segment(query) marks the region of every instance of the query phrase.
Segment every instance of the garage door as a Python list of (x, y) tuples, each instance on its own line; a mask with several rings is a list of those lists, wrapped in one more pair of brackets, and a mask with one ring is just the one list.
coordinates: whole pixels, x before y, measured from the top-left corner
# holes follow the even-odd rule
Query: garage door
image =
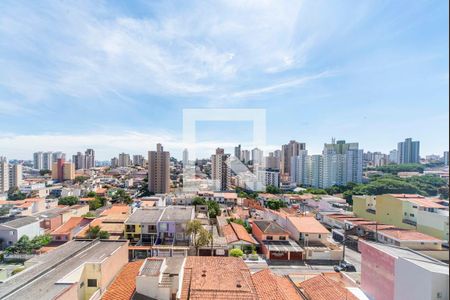
[(273, 260), (288, 260), (288, 252), (281, 252), (271, 251), (270, 254), (270, 259)]

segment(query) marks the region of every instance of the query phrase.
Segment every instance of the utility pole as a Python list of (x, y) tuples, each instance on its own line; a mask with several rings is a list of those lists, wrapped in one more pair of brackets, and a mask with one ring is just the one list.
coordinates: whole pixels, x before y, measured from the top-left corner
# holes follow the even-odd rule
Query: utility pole
[(344, 232), (343, 247), (343, 258), (342, 262), (346, 261), (345, 260), (346, 248), (346, 243), (347, 237), (346, 230), (344, 227)]

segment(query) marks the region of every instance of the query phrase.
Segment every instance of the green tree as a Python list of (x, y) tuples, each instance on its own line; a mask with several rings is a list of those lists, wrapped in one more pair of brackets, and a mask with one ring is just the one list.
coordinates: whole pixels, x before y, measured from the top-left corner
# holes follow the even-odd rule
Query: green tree
[(236, 249), (232, 249), (229, 253), (229, 256), (233, 257), (237, 257), (239, 258), (243, 257), (244, 254), (242, 250), (237, 248), (234, 248)]
[(26, 199), (27, 195), (21, 192), (18, 187), (12, 187), (8, 190), (7, 197), (8, 195), (8, 200), (12, 200), (13, 201), (18, 200), (22, 200)]
[(79, 198), (75, 196), (67, 196), (59, 199), (58, 204), (61, 205), (66, 205), (70, 206), (75, 205), (79, 203)]
[(112, 196), (111, 202), (116, 203), (121, 203), (129, 205), (129, 204), (133, 203), (133, 201), (130, 195), (126, 193), (126, 191), (122, 189), (117, 189)]
[(199, 255), (199, 249), (200, 247), (208, 245), (212, 239), (211, 233), (207, 231), (203, 226), (199, 220), (192, 220), (187, 223), (186, 233), (192, 237), (192, 242), (194, 247), (196, 251), (196, 254)]
[(207, 201), (208, 209), (208, 211), (210, 218), (216, 218), (216, 217), (221, 215), (221, 212), (220, 205), (216, 202), (212, 200), (208, 200), (210, 201)]
[(95, 200), (89, 202), (89, 210), (93, 210), (91, 211), (97, 210), (97, 209), (106, 205), (106, 198), (104, 197), (97, 196), (96, 195)]
[(443, 186), (438, 189), (438, 193), (439, 193), (441, 199), (447, 199), (448, 201), (449, 197), (449, 189), (448, 185), (444, 186)]
[(92, 198), (92, 197), (96, 197), (96, 192), (94, 191), (90, 191), (89, 194), (88, 192), (86, 196)]
[(82, 217), (87, 218), (96, 218), (96, 215), (93, 213), (89, 211), (90, 212), (85, 213), (87, 214), (82, 215)]
[(201, 197), (195, 197), (192, 202), (192, 205), (196, 206), (199, 205), (207, 205), (207, 200), (206, 202), (205, 198)]
[(98, 226), (93, 226), (88, 228), (87, 233), (86, 235), (88, 239), (108, 239), (110, 235), (107, 231), (105, 231), (101, 230), (101, 227), (97, 225)]
[(266, 193), (275, 194), (280, 194), (280, 190), (279, 188), (272, 185), (268, 185), (266, 188)]
[(269, 209), (275, 210), (279, 210), (280, 208), (285, 206), (284, 202), (282, 200), (278, 199), (272, 199), (266, 202), (268, 203), (266, 204)]
[(15, 244), (5, 249), (5, 253), (8, 254), (31, 254), (35, 251), (50, 243), (52, 239), (49, 235), (45, 235), (37, 236), (30, 240), (30, 239), (27, 235), (23, 235)]
[(74, 183), (78, 183), (81, 184), (85, 182), (85, 181), (89, 179), (89, 177), (85, 176), (76, 176), (74, 180)]

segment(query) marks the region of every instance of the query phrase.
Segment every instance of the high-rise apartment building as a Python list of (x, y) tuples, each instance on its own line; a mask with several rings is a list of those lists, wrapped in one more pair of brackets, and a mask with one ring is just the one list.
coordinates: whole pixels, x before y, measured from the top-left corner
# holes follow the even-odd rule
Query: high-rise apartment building
[(145, 163), (145, 160), (143, 155), (133, 155), (133, 165), (138, 166), (139, 166), (143, 167)]
[(278, 170), (266, 169), (261, 169), (256, 172), (257, 176), (257, 180), (265, 185), (266, 187), (269, 186), (279, 187), (280, 185), (280, 175)]
[(74, 180), (75, 178), (75, 167), (74, 163), (68, 162), (67, 163), (64, 159), (60, 158), (55, 162), (53, 163), (52, 170), (52, 179), (62, 182), (66, 180)]
[(42, 155), (42, 169), (45, 170), (51, 170), (52, 166), (52, 152), (43, 152)]
[(449, 151), (444, 151), (443, 156), (444, 165), (447, 166), (449, 165)]
[(120, 153), (119, 155), (118, 162), (118, 166), (121, 167), (129, 167), (131, 163), (130, 155), (125, 153)]
[(9, 187), (19, 187), (22, 185), (23, 179), (23, 166), (20, 164), (13, 164), (9, 166)]
[(267, 157), (265, 157), (265, 167), (269, 169), (274, 169), (279, 170), (280, 168), (280, 158), (275, 156), (275, 153), (270, 151)]
[(52, 163), (57, 162), (58, 159), (64, 159), (65, 161), (66, 157), (65, 153), (58, 151), (57, 152), (53, 152), (52, 155)]
[(215, 189), (218, 191), (223, 191), (228, 190), (231, 184), (231, 171), (226, 162), (229, 156), (224, 153), (224, 149), (220, 148), (217, 148), (215, 154), (211, 156), (211, 176), (215, 183)]
[(307, 148), (306, 147), (305, 143), (299, 143), (293, 140), (292, 140), (287, 144), (282, 146), (281, 155), (280, 169), (282, 177), (289, 181), (288, 178), (292, 175), (290, 170), (291, 166), (291, 158), (295, 156), (298, 156), (300, 150), (304, 150)]
[(252, 160), (253, 166), (258, 166), (262, 167), (264, 162), (264, 157), (263, 152), (261, 149), (255, 148), (251, 151), (252, 156)]
[(241, 146), (240, 144), (234, 148), (234, 155), (237, 159), (241, 160)]
[(7, 158), (5, 157), (0, 156), (0, 194), (9, 192), (8, 191), (10, 186), (9, 185), (9, 166)]
[(148, 190), (153, 193), (158, 194), (164, 194), (169, 192), (170, 188), (170, 154), (168, 151), (164, 151), (162, 144), (157, 144), (157, 148), (156, 151), (148, 151)]
[(43, 170), (43, 153), (41, 152), (37, 152), (33, 154), (33, 168), (39, 170)]
[(250, 161), (250, 151), (248, 150), (243, 150), (241, 151), (241, 155), (240, 159), (243, 163), (248, 164)]
[(111, 168), (115, 168), (119, 167), (119, 162), (118, 158), (115, 157), (111, 159)]
[(391, 163), (398, 164), (398, 151), (395, 149), (394, 149), (390, 151), (388, 157), (388, 162)]
[(95, 167), (95, 151), (92, 149), (87, 149), (85, 152), (85, 169), (90, 169)]
[(412, 138), (408, 138), (403, 142), (399, 142), (397, 147), (398, 163), (401, 164), (420, 163), (420, 142), (418, 141), (413, 141)]
[(183, 155), (182, 160), (183, 166), (184, 168), (188, 166), (189, 162), (189, 153), (188, 149), (184, 149), (183, 151)]
[(74, 165), (76, 170), (85, 169), (86, 169), (86, 158), (84, 154), (80, 152), (77, 152), (77, 154), (72, 156), (72, 162)]
[(326, 188), (335, 185), (344, 185), (349, 182), (360, 183), (362, 182), (363, 156), (363, 150), (359, 149), (358, 143), (347, 143), (344, 141), (333, 142), (330, 144), (325, 144), (323, 152), (323, 187)]

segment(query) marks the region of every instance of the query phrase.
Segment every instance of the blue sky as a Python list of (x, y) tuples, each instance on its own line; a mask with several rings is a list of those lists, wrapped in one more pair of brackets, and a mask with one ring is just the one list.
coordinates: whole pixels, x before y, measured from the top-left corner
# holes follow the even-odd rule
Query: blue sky
[[(448, 1), (267, 1), (261, 0), (247, 1), (226, 0), (218, 1), (0, 1), (0, 154), (10, 158), (29, 159), (35, 150), (62, 150), (70, 154), (93, 146), (99, 159), (108, 159), (121, 151), (143, 154), (159, 141), (178, 157), (182, 147), (182, 120), (183, 108), (264, 108), (267, 114), (267, 149), (276, 147), (293, 139), (304, 142), (312, 154), (320, 152), (324, 143), (333, 137), (359, 143), (366, 150), (387, 152), (396, 147), (397, 142), (409, 136), (422, 142), (422, 154), (441, 153), (448, 148), (449, 103), (448, 34)], [(245, 143), (249, 139), (248, 124), (209, 123), (198, 126), (199, 136), (212, 147)]]

